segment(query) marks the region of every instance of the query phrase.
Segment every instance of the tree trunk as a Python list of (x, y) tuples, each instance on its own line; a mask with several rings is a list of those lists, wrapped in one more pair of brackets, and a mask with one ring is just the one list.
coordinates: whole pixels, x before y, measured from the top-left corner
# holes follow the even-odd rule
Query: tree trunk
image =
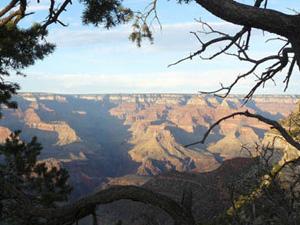
[(296, 38), (291, 38), (290, 40), (292, 44), (293, 50), (294, 51), (297, 62), (297, 64), (300, 71), (300, 35), (298, 36), (294, 37)]
[(260, 29), (266, 31), (280, 35), (286, 37), (294, 33), (295, 30), (299, 28), (299, 23), (296, 23), (297, 17), (298, 16), (285, 14), (281, 12), (275, 10), (269, 9), (264, 9), (248, 5), (231, 0), (196, 0), (197, 3), (216, 16), (228, 22), (243, 26)]
[(195, 222), (190, 210), (187, 210), (181, 205), (172, 199), (168, 197), (163, 195), (141, 187), (131, 186), (115, 186), (108, 189), (102, 190), (95, 193), (91, 195), (85, 197), (73, 203), (68, 204), (58, 208), (52, 209), (47, 209), (31, 208), (29, 214), (33, 216), (33, 217), (37, 216), (41, 218), (45, 218), (47, 220), (47, 224), (51, 225), (72, 224), (81, 219), (94, 213), (95, 207), (102, 204), (106, 204), (120, 200), (125, 199), (144, 203), (152, 206), (157, 207), (166, 212), (174, 221), (174, 225), (195, 225)]

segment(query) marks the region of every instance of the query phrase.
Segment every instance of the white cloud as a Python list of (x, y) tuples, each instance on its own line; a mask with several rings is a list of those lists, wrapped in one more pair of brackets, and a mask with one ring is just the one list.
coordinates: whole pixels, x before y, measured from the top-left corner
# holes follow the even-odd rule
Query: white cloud
[[(157, 92), (195, 93), (198, 91), (209, 91), (219, 89), (219, 82), (222, 82), (226, 85), (231, 83), (237, 74), (236, 70), (220, 70), (222, 69), (196, 73), (198, 72), (175, 72), (169, 71), (157, 73), (133, 74), (59, 74), (53, 75), (37, 74), (28, 76), (25, 81), (18, 79), (24, 89), (21, 90), (26, 91), (40, 91), (64, 93), (134, 93)], [(238, 86), (234, 91), (236, 93), (246, 93), (254, 82), (251, 80), (242, 80)], [(282, 93), (282, 84), (275, 88), (273, 84), (269, 84), (265, 90), (264, 88), (264, 93)], [(291, 93), (295, 90), (292, 84)], [(27, 84), (30, 84), (32, 88), (28, 88)], [(36, 86), (32, 87), (33, 81)]]
[[(81, 27), (77, 29), (71, 26), (67, 28), (62, 28), (58, 29), (54, 32), (50, 33), (49, 40), (57, 43), (61, 47), (78, 47), (101, 44), (105, 45), (110, 44), (118, 45), (123, 44), (128, 46), (132, 44), (128, 41), (128, 37), (131, 31), (131, 25), (124, 25), (110, 30), (106, 30), (102, 28), (91, 28)], [(190, 33), (192, 31), (196, 31), (202, 29), (198, 22), (190, 22), (187, 23), (163, 24), (162, 30), (157, 26), (153, 26), (155, 41), (154, 47), (158, 47), (179, 46), (186, 46), (187, 42), (192, 38), (196, 43), (196, 41)], [(224, 29), (228, 31), (233, 30), (237, 30), (237, 26), (224, 22), (220, 23), (210, 23), (217, 28)]]
[[(90, 28), (76, 27), (61, 28), (49, 33), (52, 35), (48, 38), (52, 42), (57, 43), (59, 50), (69, 49), (67, 50), (75, 51), (78, 55), (78, 51), (87, 56), (91, 55), (92, 60), (97, 55), (106, 55), (145, 53), (170, 54), (177, 54), (183, 57), (198, 50), (202, 45), (197, 40), (190, 32), (193, 31), (198, 31), (202, 29), (202, 27), (197, 21), (192, 22), (169, 24), (164, 24), (161, 31), (158, 26), (154, 26), (154, 44), (152, 45), (146, 40), (143, 42), (142, 47), (138, 49), (135, 44), (129, 41), (128, 38), (132, 28), (128, 25), (124, 25), (110, 30), (106, 30), (101, 28)], [(241, 27), (225, 22), (208, 22), (215, 30), (220, 30), (226, 33), (233, 33), (238, 31)], [(257, 29), (251, 33), (255, 43), (262, 42), (261, 34)], [(207, 50), (208, 55), (217, 51), (227, 43), (223, 43), (222, 45), (214, 45)], [(200, 34), (201, 38), (205, 41), (215, 37), (215, 35), (210, 35)], [(257, 51), (262, 51), (263, 47), (255, 48), (251, 45), (251, 50), (256, 54)]]
[(32, 4), (34, 5), (30, 5), (27, 7), (27, 11), (30, 12), (42, 11), (47, 10), (49, 9), (49, 5), (37, 4)]
[[(214, 87), (218, 80), (228, 77), (233, 71), (223, 71), (223, 74), (218, 71), (213, 71), (201, 74), (193, 73), (176, 72), (166, 71), (168, 72), (139, 74), (62, 74), (50, 75), (40, 74), (30, 75), (23, 79), (18, 78), (17, 80), (26, 91), (40, 91), (39, 88), (44, 91), (48, 88), (53, 90), (54, 86), (58, 92), (69, 93), (88, 93), (111, 92), (196, 92), (196, 91)], [(30, 90), (28, 90), (27, 84), (31, 84), (32, 87), (33, 80), (36, 85), (36, 87)]]

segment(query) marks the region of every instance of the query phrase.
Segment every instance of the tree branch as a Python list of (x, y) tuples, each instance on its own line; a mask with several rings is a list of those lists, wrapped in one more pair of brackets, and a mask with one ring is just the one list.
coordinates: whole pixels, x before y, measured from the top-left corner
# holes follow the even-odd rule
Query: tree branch
[(67, 26), (59, 20), (59, 17), (62, 12), (66, 11), (66, 6), (67, 8), (68, 4), (72, 4), (72, 0), (64, 0), (61, 6), (56, 10), (54, 8), (55, 1), (51, 0), (49, 8), (49, 14), (47, 19), (43, 25), (42, 28), (45, 29), (51, 24), (53, 23), (57, 23), (57, 22), (63, 26)]
[(13, 8), (14, 8), (17, 3), (19, 0), (12, 0), (9, 4), (0, 11), (0, 17), (2, 17), (3, 16)]
[(58, 208), (52, 209), (46, 209), (34, 208), (30, 210), (30, 214), (36, 217), (47, 218), (47, 225), (68, 224), (73, 224), (78, 220), (94, 213), (95, 207), (98, 205), (111, 203), (119, 200), (126, 199), (140, 202), (157, 207), (165, 211), (171, 216), (175, 223), (175, 225), (194, 225), (195, 223), (194, 219), (189, 210), (185, 210), (183, 207), (173, 200), (161, 194), (157, 193), (151, 191), (140, 187), (132, 186), (117, 186), (104, 190), (83, 198), (72, 204), (69, 204)]
[(226, 21), (236, 24), (240, 25), (259, 29), (263, 30), (283, 36), (287, 37), (291, 33), (295, 31), (295, 29), (299, 29), (298, 25), (296, 21), (298, 20), (296, 16), (288, 15), (275, 10), (255, 7), (244, 4), (231, 0), (196, 0), (197, 3), (216, 16)]
[[(208, 24), (201, 21), (197, 21), (202, 24), (203, 31), (198, 31), (207, 35), (213, 34), (219, 36), (206, 42), (202, 41), (199, 35), (195, 32), (191, 32), (201, 44), (201, 48), (197, 51), (186, 57), (181, 59), (174, 63), (168, 66), (172, 66), (189, 59), (192, 59), (198, 55), (201, 59), (211, 60), (222, 54), (236, 57), (238, 60), (252, 64), (252, 67), (247, 72), (237, 76), (235, 80), (229, 85), (225, 87), (222, 83), (220, 88), (216, 90), (207, 92), (200, 92), (203, 94), (213, 94), (218, 97), (225, 98), (229, 95), (234, 87), (239, 83), (241, 79), (248, 78), (254, 74), (257, 80), (244, 99), (245, 104), (254, 94), (258, 88), (263, 87), (267, 82), (271, 80), (284, 69), (290, 65), (287, 77), (284, 81), (286, 85), (285, 90), (287, 89), (291, 77), (293, 73), (295, 62), (289, 62), (289, 54), (294, 54), (293, 48), (290, 45), (289, 40), (281, 38), (268, 39), (267, 41), (275, 40), (279, 40), (284, 42), (282, 47), (274, 55), (270, 55), (260, 59), (251, 58), (248, 54), (249, 44), (250, 46), (251, 28), (244, 27), (234, 35), (230, 35), (220, 31), (216, 30)], [(225, 47), (208, 57), (204, 57), (203, 54), (209, 48), (219, 43), (226, 43)], [(272, 63), (259, 77), (255, 73), (260, 67), (268, 63)], [(235, 53), (227, 52), (233, 48), (237, 52)]]
[(276, 129), (288, 143), (300, 151), (300, 143), (294, 140), (288, 133), (277, 121), (271, 120), (263, 116), (257, 114), (251, 113), (247, 110), (244, 112), (236, 112), (224, 117), (220, 119), (212, 125), (210, 127), (203, 137), (202, 140), (183, 146), (185, 147), (189, 147), (198, 144), (204, 144), (204, 143), (206, 140), (211, 131), (222, 122), (228, 119), (233, 118), (236, 116), (246, 116), (246, 117), (258, 119), (260, 121), (271, 126), (272, 129)]

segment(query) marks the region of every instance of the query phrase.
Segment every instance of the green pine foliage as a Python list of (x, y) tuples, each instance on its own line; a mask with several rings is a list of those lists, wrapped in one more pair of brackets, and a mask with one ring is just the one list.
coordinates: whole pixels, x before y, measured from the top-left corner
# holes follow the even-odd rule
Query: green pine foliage
[(295, 138), (295, 140), (300, 141), (300, 104), (298, 104), (299, 109), (292, 113), (288, 118), (283, 121), (283, 123), (288, 129), (289, 134)]
[(44, 37), (48, 36), (47, 35), (47, 31), (43, 30), (40, 25), (36, 24), (32, 25), (30, 28), (24, 29), (19, 28), (11, 23), (7, 23), (9, 24), (0, 27), (0, 95), (0, 107), (2, 103), (3, 104), (11, 108), (16, 108), (17, 106), (16, 102), (11, 101), (11, 97), (20, 89), (19, 85), (16, 83), (10, 82), (4, 79), (5, 76), (9, 76), (12, 72), (19, 75), (24, 75), (21, 70), (29, 66), (34, 64), (36, 60), (41, 60), (48, 55), (54, 51), (54, 45), (45, 41)]
[(24, 223), (24, 221), (39, 223), (33, 218), (27, 218), (26, 211), (23, 204), (19, 204), (28, 201), (35, 207), (47, 208), (56, 207), (59, 203), (67, 201), (72, 188), (68, 183), (69, 176), (66, 169), (53, 167), (49, 168), (44, 161), (39, 162), (38, 160), (42, 147), (35, 137), (28, 143), (25, 142), (20, 139), (20, 130), (11, 134), (10, 138), (6, 140), (5, 144), (0, 146), (0, 199), (0, 221), (9, 224)]
[(116, 0), (80, 0), (85, 6), (83, 13), (82, 19), (84, 24), (92, 24), (96, 26), (101, 25), (108, 29), (109, 28), (117, 26), (117, 25), (126, 23), (132, 19), (133, 15), (133, 13), (131, 9), (127, 8), (122, 5), (122, 1)]

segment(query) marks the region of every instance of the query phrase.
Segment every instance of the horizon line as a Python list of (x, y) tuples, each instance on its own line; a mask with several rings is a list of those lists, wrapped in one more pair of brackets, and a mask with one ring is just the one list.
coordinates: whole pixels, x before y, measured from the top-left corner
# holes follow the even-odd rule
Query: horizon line
[[(100, 95), (202, 95), (218, 97), (222, 98), (221, 96), (217, 96), (213, 94), (194, 93), (190, 93), (186, 92), (187, 93), (173, 92), (135, 92), (127, 92), (101, 93), (68, 93), (48, 92), (28, 91), (21, 91), (16, 94), (16, 95), (23, 94), (39, 94), (43, 95), (47, 94), (58, 95), (70, 95), (68, 96), (75, 95), (83, 96), (86, 95), (95, 95), (93, 96)], [(298, 94), (273, 93), (268, 93), (264, 94), (255, 94), (252, 96), (275, 96), (273, 95), (282, 96), (300, 96), (300, 93)], [(245, 96), (248, 94), (246, 93), (232, 93), (234, 94), (230, 94), (226, 97), (231, 96)]]

